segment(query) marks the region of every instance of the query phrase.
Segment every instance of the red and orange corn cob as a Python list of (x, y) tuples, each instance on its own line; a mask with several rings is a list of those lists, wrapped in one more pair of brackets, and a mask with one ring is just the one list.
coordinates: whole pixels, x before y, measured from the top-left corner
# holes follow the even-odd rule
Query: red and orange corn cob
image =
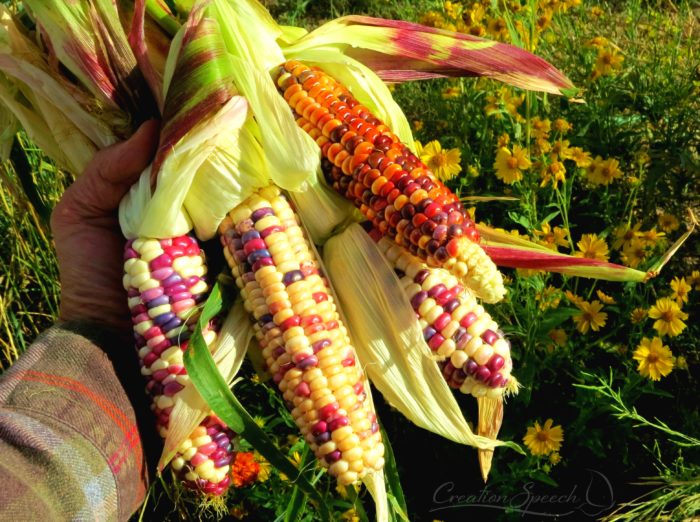
[[(204, 278), (206, 271), (203, 254), (194, 238), (182, 236), (163, 240), (139, 238), (128, 242), (125, 249), (124, 286), (127, 291), (142, 374), (147, 378), (146, 390), (152, 398), (152, 408), (155, 414), (158, 431), (163, 438), (167, 436), (170, 417), (177, 396), (190, 382), (183, 363), (183, 353), (199, 316), (196, 306), (206, 298), (208, 286)], [(188, 487), (213, 495), (219, 495), (225, 492), (231, 481), (229, 472), (233, 454), (232, 442), (235, 435), (213, 413), (205, 419), (179, 447), (171, 465)], [(210, 344), (217, 335), (213, 324), (203, 332), (206, 343)]]
[(294, 61), (288, 61), (279, 68), (277, 79), (278, 88), (296, 115), (298, 125), (318, 143), (323, 156), (323, 171), (329, 185), (354, 203), (377, 230), (432, 266), (443, 267), (465, 282), (476, 294), (487, 302), (498, 302), (505, 293), (501, 273), (477, 243), (479, 237), (474, 224), (458, 200), (385, 124), (376, 118), (343, 87), (322, 71)]
[(255, 320), (255, 332), (266, 366), (283, 395), (299, 429), (321, 463), (343, 485), (352, 484), (369, 472), (384, 467), (383, 446), (376, 417), (365, 392), (366, 381), (345, 328), (341, 322), (327, 283), (320, 271), (318, 263), (289, 203), (276, 187), (272, 186), (259, 191), (233, 210), (219, 227), (225, 254), (242, 295), (246, 308)]
[(496, 398), (502, 396), (509, 381), (512, 368), (509, 343), (491, 317), (477, 301), (471, 292), (463, 287), (455, 277), (444, 269), (432, 268), (380, 234), (376, 229), (369, 232), (398, 275), (422, 328), (425, 341), (434, 352), (443, 359), (439, 363), (449, 386), (478, 398), (486, 396)]

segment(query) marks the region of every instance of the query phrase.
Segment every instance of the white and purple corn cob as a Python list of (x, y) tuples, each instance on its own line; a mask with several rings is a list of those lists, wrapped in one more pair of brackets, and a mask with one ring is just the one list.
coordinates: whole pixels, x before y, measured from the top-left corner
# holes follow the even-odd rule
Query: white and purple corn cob
[[(142, 373), (147, 379), (146, 389), (152, 399), (152, 408), (156, 416), (157, 429), (164, 439), (168, 433), (170, 414), (179, 394), (190, 382), (183, 363), (183, 354), (199, 317), (198, 305), (205, 300), (209, 289), (204, 277), (206, 273), (204, 255), (194, 238), (186, 236), (160, 240), (144, 238), (128, 241), (125, 250), (124, 279)], [(171, 465), (188, 487), (212, 495), (223, 495), (230, 483), (230, 464), (233, 458), (233, 439), (235, 435), (213, 414), (206, 418), (179, 447)], [(202, 333), (208, 345), (216, 338), (216, 325), (210, 324)]]
[(384, 449), (376, 417), (365, 391), (366, 379), (357, 361), (346, 330), (341, 322), (327, 284), (294, 213), (286, 199), (276, 187), (268, 187), (259, 191), (233, 210), (219, 227), (225, 255), (241, 292), (246, 308), (254, 320), (254, 329), (268, 370), (277, 384), (302, 434), (322, 465), (343, 485), (353, 484), (368, 472), (382, 469)]
[(395, 270), (420, 323), (426, 344), (443, 360), (438, 363), (449, 386), (476, 397), (488, 396), (495, 398), (503, 395), (509, 380), (512, 367), (509, 343), (491, 317), (477, 301), (473, 294), (462, 286), (454, 275), (444, 269), (431, 267), (373, 229), (370, 234)]

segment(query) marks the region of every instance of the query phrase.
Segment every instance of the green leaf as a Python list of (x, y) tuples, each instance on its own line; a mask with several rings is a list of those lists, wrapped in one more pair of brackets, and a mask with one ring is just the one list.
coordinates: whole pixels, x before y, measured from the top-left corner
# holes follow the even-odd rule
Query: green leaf
[(192, 382), (216, 415), (235, 432), (245, 439), (264, 457), (281, 472), (285, 473), (295, 485), (314, 500), (323, 520), (330, 520), (330, 514), (322, 496), (312, 484), (304, 470), (297, 469), (294, 465), (257, 424), (231, 391), (218, 370), (203, 338), (202, 330), (223, 308), (223, 298), (218, 284), (215, 284), (205, 304), (195, 329), (183, 358), (184, 365)]
[(388, 488), (388, 497), (391, 505), (394, 509), (389, 512), (393, 520), (397, 520), (396, 514), (402, 519), (407, 521), (406, 514), (408, 511), (404, 494), (400, 482), (400, 478), (393, 451), (387, 434), (380, 424), (382, 439), (384, 446), (384, 454), (385, 462), (384, 471)]
[[(303, 493), (302, 489), (297, 484), (293, 488), (289, 501), (288, 507), (285, 513), (284, 522), (295, 522), (302, 519), (305, 510), (307, 497)], [(315, 456), (311, 454), (308, 446), (305, 446), (302, 456), (301, 467), (304, 470)]]

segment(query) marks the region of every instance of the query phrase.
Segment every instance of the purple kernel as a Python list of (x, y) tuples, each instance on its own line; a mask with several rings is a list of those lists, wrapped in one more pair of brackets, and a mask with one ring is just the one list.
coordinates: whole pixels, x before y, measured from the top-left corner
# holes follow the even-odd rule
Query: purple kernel
[(161, 314), (153, 319), (154, 324), (161, 327), (165, 325), (170, 321), (176, 317), (176, 315), (172, 312), (168, 312)]
[(505, 365), (505, 361), (503, 357), (497, 354), (494, 354), (487, 363), (487, 367), (493, 372), (497, 372), (499, 370)]
[(259, 324), (262, 325), (273, 321), (273, 315), (271, 314), (266, 314), (262, 316), (261, 316), (259, 320)]
[(171, 299), (173, 303), (175, 302), (192, 298), (192, 294), (188, 291), (183, 291), (185, 292), (180, 292), (171, 296)]
[(422, 269), (416, 274), (414, 278), (414, 282), (418, 284), (422, 284), (427, 277), (429, 276), (430, 272), (426, 269)]
[(427, 342), (438, 332), (433, 328), (434, 327), (428, 326), (424, 328), (423, 333), (424, 340)]
[(177, 283), (165, 288), (165, 292), (164, 290), (165, 295), (170, 296), (183, 292), (187, 292), (188, 288), (184, 283)]
[(284, 346), (279, 346), (274, 350), (272, 356), (276, 359), (286, 352)]
[(465, 327), (459, 326), (453, 335), (452, 339), (454, 340), (457, 349), (463, 349), (472, 337), (467, 331)]
[(375, 432), (379, 431), (379, 426), (377, 422), (375, 421), (373, 421), (371, 425), (371, 432), (373, 433), (377, 433)]
[(314, 436), (318, 436), (322, 433), (327, 431), (327, 423), (323, 421), (319, 421), (312, 427), (311, 431)]
[(479, 366), (473, 359), (469, 359), (463, 366), (464, 371), (469, 375), (473, 375), (479, 370)]
[(486, 367), (485, 366), (481, 366), (477, 371), (474, 376), (476, 379), (480, 381), (485, 383), (486, 382), (490, 379), (491, 375), (491, 371)]
[(166, 294), (167, 292), (167, 288), (180, 283), (182, 282), (182, 278), (179, 274), (175, 273), (172, 274), (172, 275), (163, 280), (162, 279), (162, 284), (166, 289)]
[(420, 306), (428, 297), (428, 293), (425, 291), (420, 290), (422, 291), (417, 292), (411, 299), (411, 304), (415, 311), (416, 310), (420, 307)]
[(230, 449), (230, 439), (231, 438), (227, 437), (226, 438), (222, 438), (217, 440), (217, 444), (222, 450), (226, 451)]
[(218, 445), (217, 444), (217, 449), (210, 455), (210, 459), (214, 460), (222, 458), (228, 453), (222, 448), (218, 447)]
[(162, 268), (155, 270), (151, 273), (151, 277), (154, 279), (162, 282), (172, 275), (174, 272), (173, 268), (168, 267)]
[(124, 259), (126, 262), (126, 260), (139, 257), (138, 253), (132, 248), (131, 249), (130, 247), (125, 249), (124, 255)]
[(261, 260), (267, 258), (271, 258), (271, 253), (266, 249), (261, 249), (253, 252), (247, 257), (247, 261), (252, 265)]
[(315, 355), (317, 353), (321, 350), (329, 346), (333, 343), (328, 339), (323, 339), (318, 341), (317, 341), (312, 344), (312, 348)]
[(438, 284), (431, 288), (428, 292), (428, 296), (434, 298), (447, 290), (445, 286), (442, 284)]
[(304, 279), (304, 276), (301, 270), (293, 270), (284, 274), (283, 279), (284, 286), (288, 286), (296, 282)]
[(149, 264), (150, 268), (154, 270), (171, 267), (173, 262), (173, 258), (169, 255), (164, 253), (152, 260)]
[(170, 303), (170, 299), (168, 296), (164, 295), (153, 299), (146, 304), (147, 308), (150, 309)]
[(314, 366), (318, 366), (318, 359), (314, 354), (303, 359), (296, 364), (297, 368), (301, 369), (299, 370), (304, 370)]
[(228, 456), (218, 459), (214, 461), (214, 464), (216, 468), (220, 468), (226, 466), (228, 466), (231, 462), (233, 458), (233, 455), (228, 455)]
[(256, 230), (249, 230), (248, 232), (244, 233), (241, 239), (242, 243), (246, 243), (254, 239), (259, 239), (261, 238), (260, 233)]
[(315, 442), (320, 445), (325, 443), (329, 441), (331, 438), (331, 433), (330, 433), (326, 431), (314, 437)]
[(498, 335), (493, 331), (489, 329), (486, 329), (481, 336), (481, 337), (484, 342), (489, 345), (493, 345), (498, 339)]
[(341, 459), (342, 455), (342, 454), (339, 450), (335, 450), (325, 456), (325, 460), (329, 463), (333, 463), (336, 462)]
[(256, 210), (252, 212), (251, 219), (255, 222), (256, 222), (260, 220), (265, 216), (274, 215), (274, 212), (272, 208), (266, 207), (268, 208), (261, 208)]
[[(220, 431), (219, 432), (220, 426), (212, 426), (213, 430), (215, 431), (209, 435), (212, 435), (212, 440), (218, 443), (220, 441), (225, 438), (226, 438), (228, 443), (228, 437), (227, 433)], [(207, 430), (208, 432), (209, 434), (209, 430)]]
[(501, 386), (504, 380), (502, 375), (499, 373), (493, 373), (488, 382), (488, 386), (493, 388), (497, 388)]
[(163, 393), (167, 396), (171, 397), (183, 389), (184, 387), (183, 385), (175, 381), (173, 381), (164, 385)]
[(274, 266), (274, 262), (272, 258), (262, 258), (252, 264), (252, 268), (253, 272), (256, 272), (265, 266)]
[(183, 324), (183, 320), (176, 316), (172, 318), (172, 319), (162, 326), (162, 331), (167, 333), (175, 328), (179, 327)]
[(456, 298), (450, 300), (443, 304), (443, 307), (444, 311), (451, 314), (460, 304), (459, 300)]

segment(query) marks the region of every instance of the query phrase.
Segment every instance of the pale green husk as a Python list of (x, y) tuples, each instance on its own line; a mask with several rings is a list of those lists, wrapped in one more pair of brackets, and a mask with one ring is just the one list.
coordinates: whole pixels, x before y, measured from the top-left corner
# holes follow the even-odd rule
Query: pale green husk
[(389, 403), (415, 424), (455, 442), (483, 449), (491, 449), (505, 443), (474, 434), (467, 423), (428, 346), (424, 341), (420, 326), (394, 271), (362, 227), (355, 224), (328, 240), (324, 248), (324, 262), (342, 307), (348, 328), (365, 370), (375, 386)]

